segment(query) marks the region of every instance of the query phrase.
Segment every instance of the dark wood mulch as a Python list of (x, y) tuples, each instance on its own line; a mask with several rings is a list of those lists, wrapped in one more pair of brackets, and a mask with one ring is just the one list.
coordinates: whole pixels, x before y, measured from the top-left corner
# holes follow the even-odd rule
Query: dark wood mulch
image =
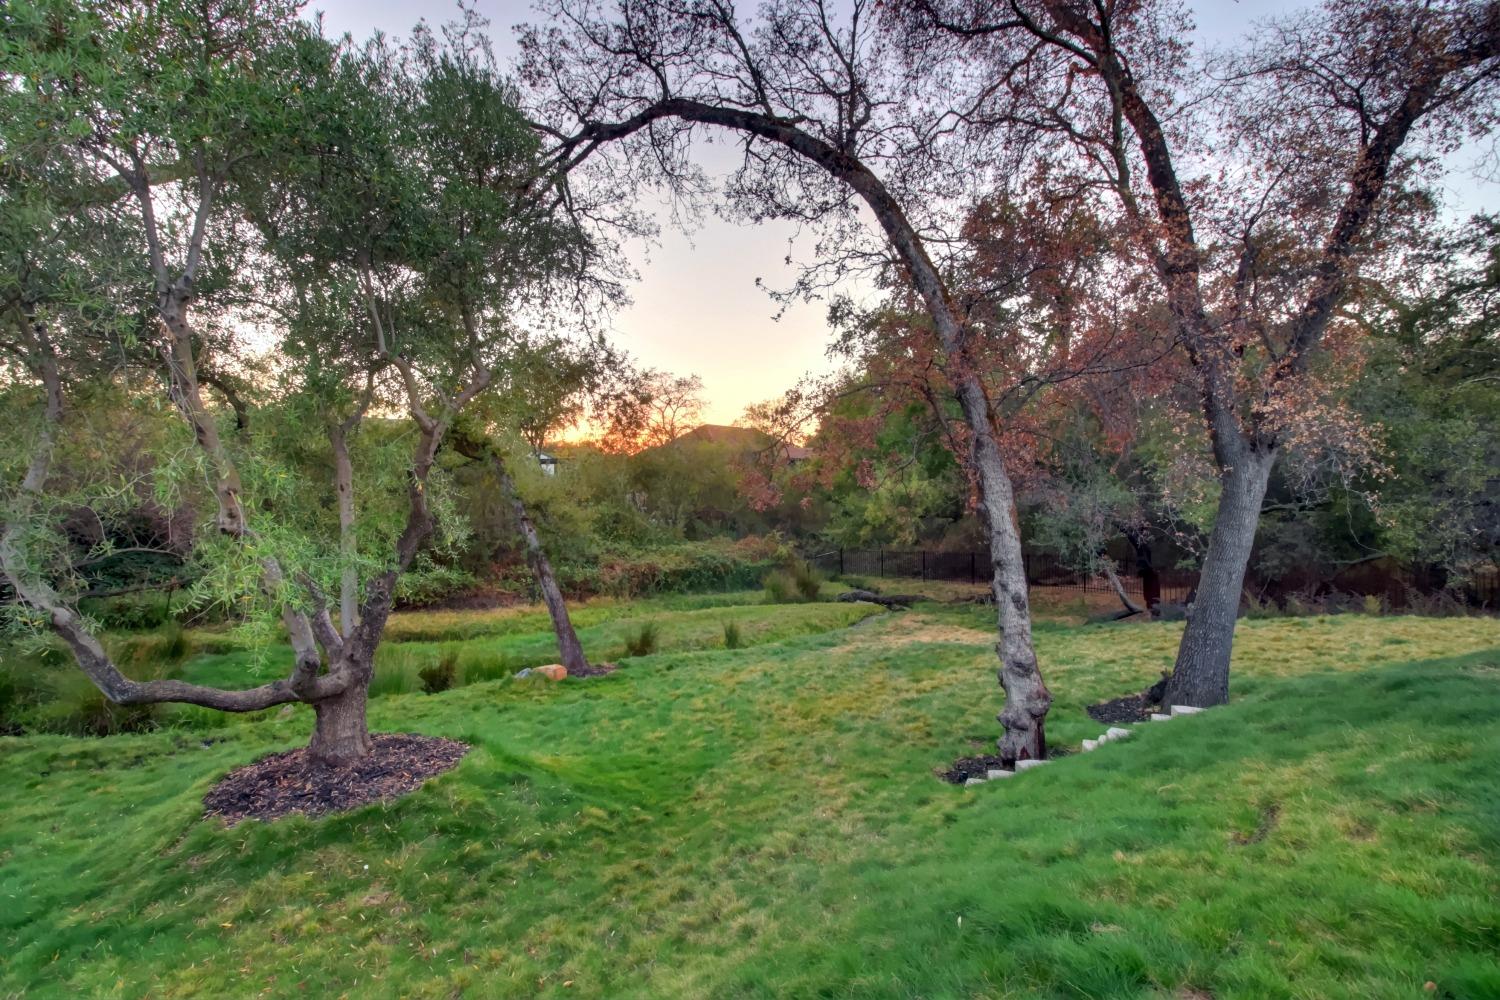
[(462, 742), (413, 734), (377, 734), (372, 737), (373, 752), (350, 766), (333, 767), (312, 759), (306, 747), (267, 756), (229, 773), (204, 798), (206, 815), (223, 817), (230, 826), (248, 817), (268, 821), (294, 813), (317, 815), (347, 810), (373, 802), (394, 799), (414, 790), (429, 778), (454, 768), (470, 747)]
[(1112, 724), (1143, 722), (1148, 720), (1157, 703), (1147, 701), (1142, 694), (1133, 694), (1088, 706), (1086, 712), (1095, 721)]
[(1158, 710), (1165, 693), (1166, 679), (1165, 675), (1158, 682), (1142, 692), (1105, 701), (1087, 707), (1086, 712), (1095, 721), (1112, 724), (1141, 722), (1148, 721), (1152, 712)]
[(997, 755), (978, 755), (976, 756), (958, 758), (948, 769), (938, 772), (938, 777), (951, 784), (962, 785), (971, 777), (985, 778), (989, 769), (1002, 769), (1002, 759)]
[(583, 670), (569, 670), (569, 677), (595, 677), (608, 675), (618, 669), (617, 664), (607, 662), (590, 664)]

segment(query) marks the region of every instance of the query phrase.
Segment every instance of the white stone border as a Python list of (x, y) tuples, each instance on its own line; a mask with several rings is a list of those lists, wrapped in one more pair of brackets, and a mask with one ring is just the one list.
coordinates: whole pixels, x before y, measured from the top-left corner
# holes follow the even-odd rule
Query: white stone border
[[(1011, 777), (1018, 773), (1051, 763), (1051, 760), (1038, 760), (1029, 759), (1016, 761), (1014, 772), (1001, 769), (989, 769), (984, 777), (970, 777), (963, 783), (963, 787), (978, 785), (997, 779)], [(1112, 726), (1094, 739), (1086, 739), (1082, 741), (1082, 752), (1090, 752), (1108, 743), (1130, 738), (1132, 730), (1116, 726)], [(1174, 705), (1170, 707), (1170, 714), (1151, 713), (1150, 722), (1159, 722), (1170, 721), (1174, 718), (1202, 713), (1204, 708), (1182, 705)]]

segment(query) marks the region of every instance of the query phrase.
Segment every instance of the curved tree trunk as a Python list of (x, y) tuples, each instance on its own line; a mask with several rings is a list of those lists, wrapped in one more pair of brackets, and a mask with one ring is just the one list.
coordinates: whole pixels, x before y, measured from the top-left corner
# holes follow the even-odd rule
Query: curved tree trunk
[(492, 454), (491, 459), (503, 491), (511, 505), (527, 548), (527, 559), (550, 615), (559, 646), (560, 661), (571, 675), (585, 675), (590, 668), (571, 622), (565, 601), (535, 527), (508, 471), (499, 456)]
[(1276, 452), (1245, 447), (1238, 449), (1234, 463), (1225, 470), (1219, 507), (1173, 672), (1167, 682), (1164, 703), (1206, 707), (1227, 703), (1234, 629), (1239, 610), (1244, 581)]
[(1116, 618), (1123, 618), (1143, 613), (1146, 609), (1136, 603), (1132, 600), (1119, 577), (1111, 559), (1106, 554), (1102, 559), (1102, 566), (1109, 582), (1116, 595), (1122, 603), (1124, 610)]

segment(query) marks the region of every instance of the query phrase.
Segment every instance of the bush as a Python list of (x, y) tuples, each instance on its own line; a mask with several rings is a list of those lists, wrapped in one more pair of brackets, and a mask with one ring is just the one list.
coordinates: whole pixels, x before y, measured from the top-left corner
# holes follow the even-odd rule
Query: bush
[(723, 623), (724, 645), (726, 649), (736, 649), (741, 647), (743, 641), (740, 627), (738, 623), (733, 621), (727, 621)]
[(625, 641), (626, 657), (638, 657), (652, 654), (656, 650), (658, 643), (658, 629), (655, 623), (649, 621), (642, 624), (633, 635), (628, 636)]
[(406, 572), (399, 577), (396, 587), (396, 604), (402, 608), (419, 608), (428, 607), (451, 599), (476, 586), (479, 582), (477, 576), (456, 567), (427, 565), (418, 569)]
[(420, 669), (418, 673), (424, 692), (428, 694), (440, 693), (454, 687), (457, 680), (458, 656), (456, 650), (448, 650), (443, 652), (439, 660)]
[(172, 618), (170, 607), (170, 595), (160, 591), (145, 591), (140, 593), (106, 598), (92, 598), (81, 601), (79, 605), (80, 612), (97, 622), (104, 631), (127, 631), (153, 629), (167, 624)]

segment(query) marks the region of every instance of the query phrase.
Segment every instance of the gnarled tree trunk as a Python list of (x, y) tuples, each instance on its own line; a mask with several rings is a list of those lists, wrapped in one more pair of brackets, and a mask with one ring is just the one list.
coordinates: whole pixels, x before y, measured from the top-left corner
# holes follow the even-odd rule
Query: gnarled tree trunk
[(315, 723), (309, 749), (315, 759), (330, 766), (346, 766), (369, 753), (372, 747), (366, 716), (369, 672), (367, 667), (342, 693), (313, 703)]
[(972, 458), (981, 487), (981, 519), (987, 530), (991, 559), (991, 586), (997, 609), (999, 640), (995, 648), (1000, 661), (997, 676), (1005, 695), (1005, 705), (997, 717), (1004, 730), (998, 742), (999, 756), (1007, 765), (1023, 759), (1046, 760), (1045, 718), (1051, 703), (1051, 694), (1043, 681), (1033, 647), (1027, 583), (1020, 535), (1015, 523), (1013, 490), (994, 431), (991, 406), (977, 375), (967, 372), (960, 385), (960, 398), (973, 439)]
[(1167, 682), (1165, 703), (1207, 707), (1228, 702), (1231, 651), (1244, 580), (1275, 455), (1274, 450), (1259, 450), (1246, 446), (1236, 450), (1232, 464), (1225, 469), (1218, 512), (1172, 675)]

